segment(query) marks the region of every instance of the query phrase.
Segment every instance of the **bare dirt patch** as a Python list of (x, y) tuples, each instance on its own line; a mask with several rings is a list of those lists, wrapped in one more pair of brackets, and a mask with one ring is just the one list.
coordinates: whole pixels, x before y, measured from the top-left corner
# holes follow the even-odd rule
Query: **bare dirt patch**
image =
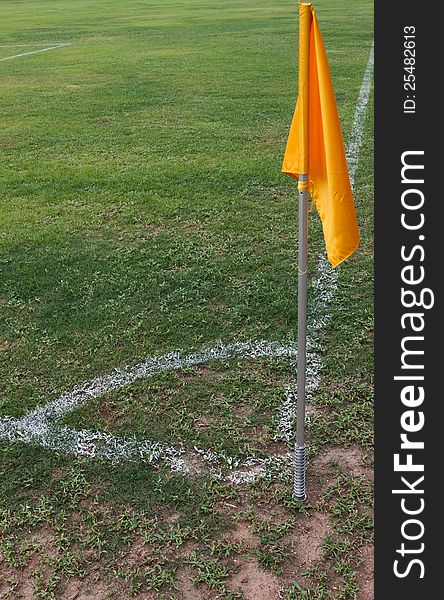
[(243, 593), (245, 600), (276, 600), (280, 588), (282, 584), (276, 575), (266, 572), (260, 568), (255, 560), (251, 559), (247, 559), (241, 566), (240, 570), (235, 575), (231, 577), (228, 583), (229, 587), (234, 591), (241, 589)]
[(4, 562), (0, 554), (0, 599), (2, 600), (7, 597), (7, 593), (8, 589), (12, 583), (16, 579), (14, 571), (7, 566)]
[(191, 580), (192, 575), (192, 570), (187, 568), (183, 570), (178, 573), (175, 585), (181, 595), (182, 600), (207, 600), (208, 598), (207, 593), (194, 586)]
[(228, 541), (234, 542), (238, 542), (242, 543), (246, 547), (254, 546), (257, 542), (257, 536), (254, 532), (250, 524), (244, 521), (239, 521), (236, 526), (236, 529), (230, 531), (227, 537)]
[(145, 557), (151, 553), (151, 549), (149, 545), (144, 544), (142, 539), (139, 538), (134, 541), (129, 549), (126, 554), (125, 557), (129, 564), (133, 566), (141, 563)]
[(34, 591), (34, 587), (30, 578), (23, 578), (19, 586), (14, 593), (18, 594), (14, 597), (18, 600), (31, 600), (35, 598)]
[(115, 589), (114, 586), (108, 586), (102, 582), (98, 576), (94, 578), (86, 578), (83, 580), (78, 580), (78, 579), (70, 581), (66, 584), (65, 588), (60, 596), (61, 600), (97, 600), (102, 599), (104, 600), (109, 597), (111, 592)]
[(313, 471), (324, 472), (329, 469), (329, 464), (335, 461), (339, 464), (341, 468), (346, 475), (357, 476), (363, 477), (368, 480), (373, 480), (373, 470), (364, 463), (364, 453), (360, 448), (353, 446), (348, 448), (344, 448), (339, 446), (332, 446), (312, 459), (310, 463), (310, 467)]
[[(26, 537), (26, 541), (32, 544), (33, 548), (26, 557), (25, 561), (22, 566), (16, 567), (9, 566), (0, 554), (0, 599), (7, 598), (13, 598), (19, 600), (29, 600), (34, 598), (34, 574), (39, 568), (43, 568), (45, 577), (50, 573), (49, 561), (57, 557), (59, 553), (52, 546), (54, 540), (54, 536), (49, 529), (45, 528), (31, 533)], [(12, 582), (15, 582), (13, 595), (11, 597), (11, 592)]]
[(374, 559), (373, 548), (370, 544), (362, 548), (359, 553), (360, 564), (358, 568), (358, 582), (360, 586), (359, 600), (374, 600)]
[(296, 556), (297, 556), (299, 565), (308, 566), (312, 566), (318, 563), (322, 560), (322, 547), (325, 537), (331, 530), (331, 525), (330, 520), (327, 514), (319, 512), (313, 512), (299, 520), (297, 528), (286, 538), (292, 542)]

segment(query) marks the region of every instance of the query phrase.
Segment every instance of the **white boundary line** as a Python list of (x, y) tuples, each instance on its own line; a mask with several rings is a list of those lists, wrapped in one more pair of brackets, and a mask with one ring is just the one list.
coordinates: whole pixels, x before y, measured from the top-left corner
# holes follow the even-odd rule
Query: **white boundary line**
[(36, 47), (45, 46), (45, 44), (33, 43), (19, 44), (12, 42), (10, 43), (0, 44), (0, 48), (5, 48), (24, 47)]
[(351, 185), (353, 190), (355, 185), (355, 178), (365, 127), (365, 121), (367, 112), (368, 102), (370, 95), (374, 62), (374, 43), (372, 43), (369, 57), (363, 80), (359, 94), (354, 117), (351, 134), (347, 151), (347, 161)]
[(0, 58), (0, 62), (10, 60), (21, 57), (48, 51), (64, 47), (70, 46), (73, 44), (69, 43), (63, 43), (65, 44), (61, 44), (41, 49), (33, 51), (23, 53), (3, 58)]
[[(191, 353), (177, 351), (158, 357), (150, 357), (144, 362), (132, 367), (126, 366), (82, 384), (55, 400), (37, 408), (20, 419), (5, 417), (0, 418), (0, 439), (23, 442), (66, 453), (82, 456), (102, 458), (115, 462), (142, 458), (151, 464), (162, 460), (174, 471), (189, 473), (208, 472), (234, 483), (248, 482), (266, 474), (282, 472), (282, 468), (290, 464), (292, 453), (287, 452), (264, 459), (251, 457), (244, 460), (197, 448), (190, 450), (164, 445), (152, 440), (110, 435), (106, 433), (60, 427), (59, 422), (65, 415), (93, 398), (99, 398), (114, 390), (120, 389), (138, 380), (152, 377), (159, 373), (219, 360), (239, 359), (248, 360), (267, 357), (297, 357), (296, 345), (274, 342), (260, 341), (228, 344), (218, 342), (214, 347)], [(320, 381), (321, 359), (315, 350), (322, 331), (331, 318), (329, 309), (337, 287), (337, 271), (331, 268), (324, 255), (321, 254), (312, 287), (314, 299), (311, 307), (308, 326), (307, 387), (309, 402)], [(363, 137), (373, 69), (373, 43), (358, 98), (347, 154), (350, 179), (353, 188)], [(290, 443), (294, 426), (296, 400), (295, 385), (287, 387), (286, 396), (279, 415), (275, 439)], [(229, 474), (223, 474), (228, 467)]]

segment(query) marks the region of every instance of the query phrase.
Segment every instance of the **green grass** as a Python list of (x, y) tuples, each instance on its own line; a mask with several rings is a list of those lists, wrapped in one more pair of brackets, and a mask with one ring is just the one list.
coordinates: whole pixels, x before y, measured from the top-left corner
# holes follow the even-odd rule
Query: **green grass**
[[(173, 2), (98, 0), (0, 1), (0, 59), (64, 42), (73, 45), (0, 63), (2, 120), (0, 145), (0, 415), (20, 416), (80, 383), (117, 367), (180, 348), (191, 351), (220, 339), (226, 342), (262, 339), (291, 342), (296, 336), (296, 196), (294, 183), (279, 172), (296, 94), (297, 4), (262, 0), (177, 0)], [(206, 478), (188, 478), (139, 462), (120, 465), (76, 459), (17, 443), (0, 442), (1, 594), (19, 598), (25, 578), (38, 598), (62, 598), (71, 583), (90, 585), (95, 572), (102, 580), (121, 597), (148, 593), (164, 598), (180, 598), (183, 567), (206, 597), (237, 598), (232, 576), (250, 559), (279, 579), (285, 598), (334, 598), (358, 598), (356, 548), (367, 545), (370, 537), (367, 509), (370, 503), (368, 486), (345, 473), (312, 473), (313, 498), (305, 508), (292, 500), (289, 481), (266, 481), (238, 488)], [(153, 438), (169, 444), (205, 447), (233, 454), (266, 456), (285, 447), (271, 442), (285, 385), (294, 379), (290, 360), (230, 361), (160, 376), (91, 402), (66, 417), (66, 425)], [(372, 442), (372, 117), (370, 109), (356, 182), (356, 203), (362, 238), (361, 250), (340, 269), (332, 322), (321, 341), (322, 378), (309, 428), (311, 456), (339, 444), (358, 448), (367, 463)], [(345, 141), (348, 137), (372, 38), (372, 4), (366, 0), (320, 0), (316, 5), (330, 63)], [(330, 515), (333, 530), (322, 559), (311, 572), (297, 563), (291, 543), (303, 519), (317, 512)], [(310, 273), (324, 245), (318, 217), (312, 213), (310, 223)], [(254, 542), (237, 544), (229, 537), (241, 521), (249, 524)]]

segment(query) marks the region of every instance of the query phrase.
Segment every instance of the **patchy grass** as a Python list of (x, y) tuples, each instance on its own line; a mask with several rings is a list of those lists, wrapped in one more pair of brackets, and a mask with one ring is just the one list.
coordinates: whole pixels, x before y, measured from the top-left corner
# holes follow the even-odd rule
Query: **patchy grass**
[[(296, 213), (294, 184), (279, 171), (295, 97), (296, 7), (292, 2), (180, 0), (170, 5), (150, 1), (34, 0), (25, 4), (4, 0), (0, 9), (0, 58), (68, 41), (73, 46), (2, 62), (2, 129), (0, 137), (0, 415), (20, 416), (77, 385), (122, 364), (130, 364), (180, 348), (191, 350), (221, 339), (226, 342), (263, 339), (289, 342), (296, 337)], [(356, 203), (362, 238), (361, 250), (341, 268), (331, 323), (318, 344), (322, 359), (321, 383), (309, 421), (309, 502), (303, 505), (291, 496), (291, 473), (238, 487), (206, 476), (187, 477), (140, 461), (122, 464), (84, 460), (17, 443), (0, 442), (0, 598), (86, 598), (241, 599), (369, 600), (371, 572), (372, 322), (372, 202), (372, 115), (370, 109), (356, 181)], [(157, 376), (91, 401), (66, 417), (65, 425), (153, 439), (190, 448), (198, 446), (242, 457), (287, 451), (285, 443), (272, 441), (285, 386), (294, 380), (294, 367), (289, 359), (254, 361), (227, 361)], [(320, 2), (317, 6), (332, 71), (344, 135), (347, 141), (371, 42), (372, 5), (366, 0)], [(319, 220), (314, 213), (310, 221), (310, 270), (312, 274), (323, 244)]]

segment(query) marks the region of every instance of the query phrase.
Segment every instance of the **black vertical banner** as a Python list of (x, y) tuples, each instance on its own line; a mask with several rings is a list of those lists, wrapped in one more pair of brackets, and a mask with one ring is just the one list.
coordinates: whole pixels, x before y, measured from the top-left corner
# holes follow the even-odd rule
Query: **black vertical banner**
[(444, 173), (444, 157), (442, 135), (442, 35), (438, 31), (440, 20), (437, 5), (420, 3), (408, 0), (399, 3), (376, 1), (375, 12), (375, 434), (376, 438), (375, 471), (375, 600), (433, 598), (444, 597), (440, 549), (443, 536), (444, 492), (444, 441), (443, 398), (439, 377), (444, 370), (442, 299), (444, 224), (444, 194), (441, 180)]

